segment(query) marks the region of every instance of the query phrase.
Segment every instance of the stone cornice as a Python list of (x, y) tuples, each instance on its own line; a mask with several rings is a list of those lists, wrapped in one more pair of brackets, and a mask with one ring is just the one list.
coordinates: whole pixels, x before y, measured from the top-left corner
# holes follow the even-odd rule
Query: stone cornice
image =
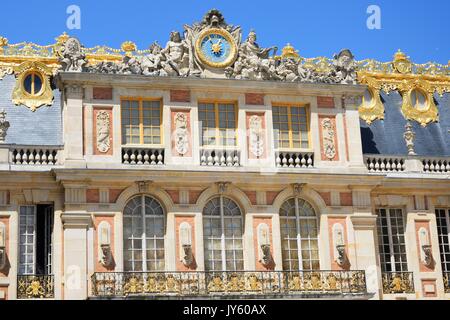
[(57, 81), (60, 87), (76, 84), (79, 85), (95, 85), (108, 83), (110, 85), (145, 89), (150, 87), (153, 89), (167, 90), (175, 88), (196, 91), (202, 91), (204, 90), (222, 92), (224, 91), (237, 93), (254, 92), (266, 94), (287, 95), (298, 95), (298, 94), (315, 96), (318, 95), (363, 95), (366, 86), (362, 85), (305, 83), (272, 81), (223, 79), (210, 79), (190, 77), (185, 78), (175, 77), (152, 77), (141, 75), (105, 74), (67, 72), (60, 72), (57, 76)]

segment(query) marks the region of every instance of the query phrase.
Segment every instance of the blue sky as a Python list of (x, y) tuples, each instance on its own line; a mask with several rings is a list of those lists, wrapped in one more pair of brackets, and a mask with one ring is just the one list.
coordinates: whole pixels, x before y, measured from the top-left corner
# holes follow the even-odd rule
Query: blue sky
[[(65, 31), (78, 37), (86, 47), (103, 44), (118, 48), (123, 41), (132, 40), (142, 49), (147, 48), (155, 39), (164, 46), (171, 30), (182, 30), (182, 26), (200, 20), (209, 9), (216, 8), (222, 11), (228, 23), (242, 26), (245, 38), (250, 29), (254, 28), (258, 35), (258, 41), (261, 46), (277, 45), (280, 49), (289, 41), (304, 57), (331, 56), (343, 48), (350, 48), (358, 59), (373, 58), (383, 61), (391, 61), (394, 53), (400, 48), (410, 56), (413, 61), (420, 63), (433, 61), (446, 64), (450, 59), (450, 1), (446, 0), (411, 1), (401, 0), (343, 0), (339, 1), (323, 0), (271, 1), (217, 0), (124, 1), (98, 0), (94, 1), (74, 0), (9, 1), (5, 0), (1, 4), (3, 14), (0, 23), (0, 35), (9, 39), (10, 43), (29, 41), (41, 44), (54, 43), (54, 38)], [(81, 30), (68, 30), (66, 26), (67, 15), (66, 10), (70, 4), (78, 5), (81, 10)], [(373, 4), (381, 7), (381, 30), (370, 30), (366, 27), (367, 7)]]

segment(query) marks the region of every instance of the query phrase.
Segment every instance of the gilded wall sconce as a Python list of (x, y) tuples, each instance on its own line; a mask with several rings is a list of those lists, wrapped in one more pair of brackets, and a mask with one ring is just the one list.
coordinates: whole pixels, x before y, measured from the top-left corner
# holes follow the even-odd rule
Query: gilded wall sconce
[(346, 248), (344, 238), (344, 230), (342, 225), (338, 223), (337, 223), (333, 225), (333, 241), (335, 248), (334, 253), (334, 257), (337, 264), (341, 267), (345, 265), (348, 260), (345, 248)]
[(270, 234), (270, 230), (268, 225), (264, 223), (262, 223), (258, 225), (258, 241), (260, 250), (259, 251), (259, 262), (265, 266), (269, 266), (273, 262), (273, 258), (271, 253)]
[(186, 222), (184, 222), (180, 224), (180, 254), (181, 262), (187, 267), (189, 267), (193, 265), (194, 259), (192, 245), (192, 233), (190, 224)]
[(110, 226), (108, 222), (104, 221), (102, 221), (99, 225), (99, 234), (98, 232), (99, 240), (99, 262), (105, 267), (107, 267), (111, 265), (113, 260), (110, 235)]

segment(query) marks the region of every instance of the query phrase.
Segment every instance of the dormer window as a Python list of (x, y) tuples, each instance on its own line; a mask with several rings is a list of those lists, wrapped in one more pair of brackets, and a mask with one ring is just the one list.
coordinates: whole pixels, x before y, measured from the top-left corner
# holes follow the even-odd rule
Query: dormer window
[(28, 94), (34, 96), (36, 96), (40, 94), (43, 88), (43, 79), (41, 75), (39, 73), (35, 72), (30, 72), (24, 77), (23, 84), (24, 91)]
[(411, 96), (410, 96), (413, 107), (419, 111), (424, 111), (428, 109), (428, 103), (426, 95), (421, 91), (417, 89), (416, 89), (411, 92)]

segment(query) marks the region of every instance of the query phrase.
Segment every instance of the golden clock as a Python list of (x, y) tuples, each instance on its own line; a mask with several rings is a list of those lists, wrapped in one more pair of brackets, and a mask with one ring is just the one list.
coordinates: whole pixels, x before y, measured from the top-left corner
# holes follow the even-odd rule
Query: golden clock
[(201, 32), (198, 36), (195, 45), (196, 53), (201, 62), (211, 67), (218, 68), (224, 68), (233, 64), (237, 56), (237, 46), (235, 40), (229, 32), (223, 29), (217, 28), (210, 28)]

